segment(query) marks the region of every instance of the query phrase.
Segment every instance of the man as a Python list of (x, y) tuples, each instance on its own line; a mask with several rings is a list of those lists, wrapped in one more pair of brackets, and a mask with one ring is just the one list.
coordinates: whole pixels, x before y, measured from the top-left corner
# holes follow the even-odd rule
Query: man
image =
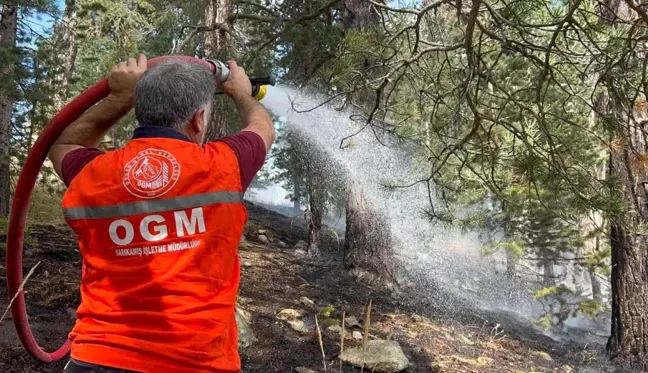
[[(201, 65), (172, 59), (147, 70), (145, 57), (141, 54), (138, 60), (132, 59), (113, 68), (109, 77), (111, 94), (68, 127), (53, 144), (49, 155), (56, 171), (68, 187), (63, 203), (66, 220), (77, 234), (85, 269), (81, 285), (81, 303), (77, 312), (77, 321), (70, 335), (72, 341), (71, 356), (65, 372), (240, 372), (235, 311), (240, 272), (237, 250), (247, 217), (241, 197), (262, 165), (275, 136), (272, 120), (265, 109), (252, 97), (250, 83), (243, 69), (230, 61), (230, 78), (219, 87), (236, 103), (244, 128), (239, 134), (204, 144), (216, 84), (213, 75)], [(121, 149), (105, 153), (95, 149), (111, 126), (134, 105), (138, 125), (132, 139)]]

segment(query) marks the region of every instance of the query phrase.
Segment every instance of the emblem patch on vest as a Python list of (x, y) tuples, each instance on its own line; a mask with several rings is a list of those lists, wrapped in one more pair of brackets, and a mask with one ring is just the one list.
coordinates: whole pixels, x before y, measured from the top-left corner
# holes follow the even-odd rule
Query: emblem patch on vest
[(140, 152), (130, 161), (125, 165), (124, 170), (123, 184), (130, 193), (138, 197), (148, 199), (158, 197), (168, 192), (176, 183), (180, 174), (180, 165), (172, 154), (164, 150), (150, 148)]

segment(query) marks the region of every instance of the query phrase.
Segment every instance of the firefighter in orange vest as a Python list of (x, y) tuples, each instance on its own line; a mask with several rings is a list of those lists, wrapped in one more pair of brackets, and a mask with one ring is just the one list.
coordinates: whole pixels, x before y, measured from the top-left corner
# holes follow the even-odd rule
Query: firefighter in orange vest
[[(56, 171), (68, 187), (63, 199), (65, 219), (76, 233), (86, 270), (81, 285), (81, 303), (77, 311), (77, 321), (70, 335), (72, 346), (66, 372), (239, 372), (241, 368), (238, 352), (235, 310), (240, 274), (237, 250), (247, 218), (242, 196), (263, 164), (268, 150), (275, 139), (273, 123), (268, 113), (251, 95), (252, 88), (245, 72), (232, 61), (229, 79), (218, 87), (236, 103), (244, 129), (237, 134), (205, 143), (206, 132), (212, 117), (212, 101), (216, 86), (212, 73), (201, 65), (176, 59), (161, 63), (147, 70), (146, 56), (140, 55), (138, 60), (131, 59), (114, 67), (109, 76), (111, 94), (68, 127), (53, 144), (49, 155)], [(105, 153), (97, 149), (104, 135), (133, 105), (138, 123), (131, 140), (119, 149)]]

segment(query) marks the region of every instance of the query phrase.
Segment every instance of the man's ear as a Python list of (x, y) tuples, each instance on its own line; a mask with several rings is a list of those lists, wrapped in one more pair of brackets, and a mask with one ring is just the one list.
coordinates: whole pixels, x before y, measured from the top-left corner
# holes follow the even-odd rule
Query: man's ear
[(192, 129), (198, 134), (203, 133), (206, 129), (207, 123), (205, 119), (206, 118), (205, 113), (205, 108), (200, 108), (195, 112), (193, 117), (191, 121)]

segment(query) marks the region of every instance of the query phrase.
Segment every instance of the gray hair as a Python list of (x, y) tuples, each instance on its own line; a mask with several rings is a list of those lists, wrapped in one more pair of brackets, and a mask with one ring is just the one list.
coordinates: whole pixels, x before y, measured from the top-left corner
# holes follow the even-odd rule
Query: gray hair
[(135, 86), (134, 100), (135, 114), (140, 125), (154, 125), (179, 129), (192, 118), (196, 111), (203, 107), (210, 108), (216, 88), (215, 78), (212, 73), (202, 65), (178, 59), (171, 59), (158, 64), (144, 72)]

